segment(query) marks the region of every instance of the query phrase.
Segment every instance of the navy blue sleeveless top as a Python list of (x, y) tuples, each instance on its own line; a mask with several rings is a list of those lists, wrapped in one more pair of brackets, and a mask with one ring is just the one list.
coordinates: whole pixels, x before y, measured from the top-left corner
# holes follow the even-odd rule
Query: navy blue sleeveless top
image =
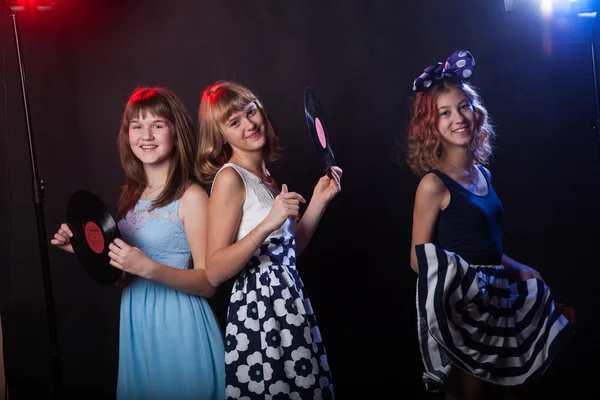
[(446, 186), (449, 191), (451, 198), (448, 206), (440, 212), (437, 223), (433, 242), (445, 250), (456, 253), (470, 264), (483, 265), (499, 265), (503, 252), (503, 247), (501, 233), (501, 225), (503, 206), (492, 186), (488, 176), (483, 168), (479, 168), (486, 180), (488, 188), (488, 194), (481, 196), (470, 192), (447, 175), (435, 169), (428, 171), (439, 177)]

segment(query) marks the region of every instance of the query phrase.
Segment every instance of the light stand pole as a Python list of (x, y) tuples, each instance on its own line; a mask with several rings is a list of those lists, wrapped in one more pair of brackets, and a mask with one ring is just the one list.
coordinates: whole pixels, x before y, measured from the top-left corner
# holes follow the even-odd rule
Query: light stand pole
[[(32, 177), (33, 200), (35, 207), (39, 251), (41, 260), (48, 327), (49, 339), (51, 354), (51, 374), (53, 399), (59, 399), (62, 395), (62, 375), (59, 346), (58, 344), (55, 311), (49, 258), (43, 204), (45, 200), (45, 189), (43, 180), (39, 178), (36, 159), (28, 97), (24, 65), (20, 46), (19, 31), (15, 11), (19, 7), (11, 7), (11, 14), (20, 76), (21, 92), (25, 117)], [(51, 6), (51, 2), (43, 8), (48, 10)]]
[(590, 42), (592, 62), (593, 76), (594, 85), (595, 105), (595, 119), (593, 125), (595, 131), (597, 136), (598, 144), (598, 154), (600, 158), (600, 103), (599, 94), (597, 73), (596, 62), (596, 48), (595, 44), (596, 40), (596, 17), (594, 17), (592, 32), (592, 37)]

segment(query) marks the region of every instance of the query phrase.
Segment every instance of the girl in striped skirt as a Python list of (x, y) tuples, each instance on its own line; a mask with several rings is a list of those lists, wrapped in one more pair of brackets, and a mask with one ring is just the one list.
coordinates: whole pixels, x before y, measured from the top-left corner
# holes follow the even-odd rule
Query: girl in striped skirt
[(502, 204), (492, 186), (490, 172), (485, 166), (492, 153), (492, 145), (495, 134), (479, 95), (468, 82), (476, 64), (471, 53), (461, 50), (452, 54), (445, 63), (437, 63), (429, 67), (414, 81), (413, 90), (416, 94), (413, 104), (408, 140), (408, 162), (411, 169), (422, 178), (417, 188), (414, 207), (411, 255), (411, 266), (418, 274), (417, 292), (418, 334), (425, 371), (423, 377), (426, 388), (431, 391), (444, 391), (447, 399), (477, 399), (498, 391), (512, 396), (512, 390), (500, 387), (513, 387), (533, 380), (541, 376), (573, 328), (565, 309), (553, 300), (550, 290), (537, 271), (504, 255), (501, 234)]

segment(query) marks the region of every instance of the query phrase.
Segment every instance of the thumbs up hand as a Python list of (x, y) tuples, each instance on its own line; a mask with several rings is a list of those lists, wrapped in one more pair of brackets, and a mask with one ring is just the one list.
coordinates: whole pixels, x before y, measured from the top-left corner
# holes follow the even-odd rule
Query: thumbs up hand
[(299, 218), (300, 203), (306, 203), (306, 200), (299, 194), (295, 192), (289, 192), (287, 185), (283, 183), (281, 192), (275, 199), (270, 212), (262, 223), (271, 233), (281, 227), (288, 217), (294, 220), (300, 219)]

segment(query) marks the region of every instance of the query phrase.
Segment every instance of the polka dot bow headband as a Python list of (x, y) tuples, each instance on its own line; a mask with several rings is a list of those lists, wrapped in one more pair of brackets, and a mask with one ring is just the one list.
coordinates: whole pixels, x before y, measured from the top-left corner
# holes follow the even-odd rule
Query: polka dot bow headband
[(469, 79), (473, 73), (475, 65), (475, 61), (473, 56), (468, 50), (458, 50), (449, 56), (445, 63), (438, 62), (426, 68), (421, 75), (416, 78), (413, 83), (413, 91), (418, 92), (427, 90), (430, 86), (446, 77), (453, 77), (462, 80)]

